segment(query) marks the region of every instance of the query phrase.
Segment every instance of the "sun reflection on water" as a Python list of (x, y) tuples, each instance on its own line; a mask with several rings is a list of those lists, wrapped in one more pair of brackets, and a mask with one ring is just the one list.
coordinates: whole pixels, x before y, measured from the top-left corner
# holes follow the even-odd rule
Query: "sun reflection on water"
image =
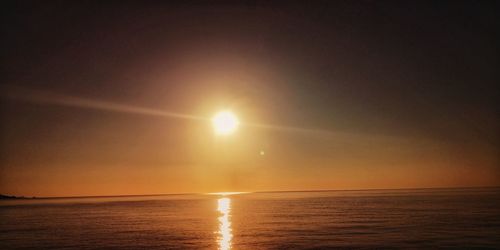
[(219, 245), (219, 249), (224, 250), (231, 249), (231, 241), (233, 236), (232, 233), (230, 218), (231, 203), (231, 199), (226, 197), (217, 199), (218, 205), (217, 210), (222, 214), (218, 217), (219, 225), (218, 236), (217, 240)]

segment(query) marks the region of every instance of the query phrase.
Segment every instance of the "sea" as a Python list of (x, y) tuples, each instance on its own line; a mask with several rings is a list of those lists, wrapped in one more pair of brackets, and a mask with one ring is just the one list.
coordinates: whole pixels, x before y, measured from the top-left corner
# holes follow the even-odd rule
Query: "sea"
[(273, 192), (166, 195), (33, 199), (0, 201), (0, 249), (431, 249), (440, 248), (463, 249), (500, 249), (500, 188), (465, 188), (461, 189), (416, 189), (337, 191)]

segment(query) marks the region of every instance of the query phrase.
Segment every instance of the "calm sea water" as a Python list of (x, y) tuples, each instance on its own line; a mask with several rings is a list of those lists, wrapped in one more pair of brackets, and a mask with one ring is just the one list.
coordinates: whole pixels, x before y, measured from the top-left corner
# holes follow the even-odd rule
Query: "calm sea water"
[(478, 189), (443, 189), (311, 192), (257, 193), (224, 196), (216, 195), (182, 195), (88, 198), (0, 201), (0, 249), (42, 248), (48, 249), (262, 249), (387, 248), (500, 248), (500, 188), (482, 188)]

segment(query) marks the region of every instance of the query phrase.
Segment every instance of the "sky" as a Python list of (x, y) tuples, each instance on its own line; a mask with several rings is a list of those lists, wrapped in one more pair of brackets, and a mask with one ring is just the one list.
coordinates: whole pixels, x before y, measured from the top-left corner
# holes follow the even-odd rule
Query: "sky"
[[(0, 143), (0, 193), (29, 196), (84, 196), (236, 191), (452, 187), (500, 186), (500, 131), (498, 75), (498, 10), (494, 2), (464, 1), (316, 1), (312, 2), (224, 1), (108, 1), (101, 3), (89, 1), (13, 1), (2, 8), (2, 79)], [(216, 136), (209, 120), (218, 110), (232, 110), (241, 122), (237, 131), (229, 136)]]

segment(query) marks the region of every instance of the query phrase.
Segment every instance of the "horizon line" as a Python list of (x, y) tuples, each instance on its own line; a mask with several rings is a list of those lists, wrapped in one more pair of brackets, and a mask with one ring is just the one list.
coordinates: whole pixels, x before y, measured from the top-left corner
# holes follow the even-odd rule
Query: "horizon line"
[[(451, 186), (449, 187), (415, 187), (393, 188), (371, 188), (349, 189), (326, 189), (292, 190), (273, 190), (251, 191), (235, 191), (230, 193), (238, 193), (234, 195), (238, 195), (257, 193), (289, 193), (296, 192), (300, 193), (309, 192), (328, 192), (355, 191), (372, 191), (395, 190), (418, 190), (441, 189), (467, 189), (490, 188), (500, 188), (500, 186)], [(100, 198), (123, 197), (156, 196), (167, 196), (190, 195), (204, 195), (218, 193), (224, 193), (222, 192), (187, 192), (185, 193), (169, 193), (147, 194), (130, 194), (108, 195), (87, 195), (65, 196), (21, 196), (5, 194), (0, 195), (11, 196), (18, 198), (31, 199), (59, 199), (82, 198)]]

